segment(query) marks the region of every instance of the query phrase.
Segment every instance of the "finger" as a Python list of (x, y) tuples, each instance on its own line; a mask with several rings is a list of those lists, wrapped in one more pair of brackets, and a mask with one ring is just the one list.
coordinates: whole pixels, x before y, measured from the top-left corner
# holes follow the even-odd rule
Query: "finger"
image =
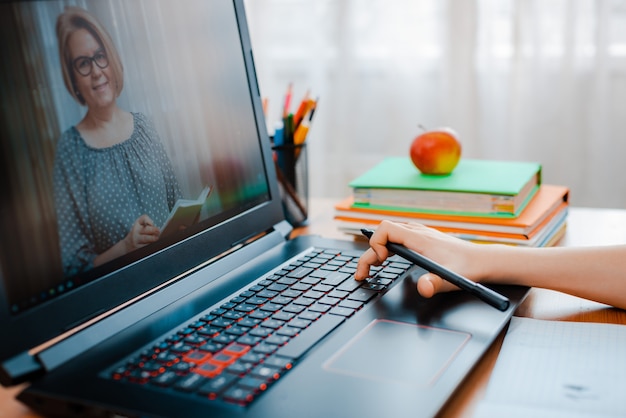
[(357, 269), (354, 276), (356, 280), (363, 280), (370, 276), (369, 275), (370, 266), (376, 265), (380, 265), (381, 261), (371, 247), (362, 254), (357, 263)]
[(419, 278), (417, 284), (417, 289), (420, 295), (424, 297), (429, 298), (433, 296), (438, 293), (445, 292), (453, 290), (458, 289), (457, 287), (444, 280), (436, 274), (430, 273), (426, 273)]
[(158, 236), (160, 232), (159, 228), (149, 225), (144, 225), (142, 229), (142, 234), (146, 236), (150, 236), (155, 237), (153, 236)]
[(154, 222), (153, 221), (147, 214), (142, 214), (138, 219), (138, 221), (141, 225), (146, 226), (154, 226)]

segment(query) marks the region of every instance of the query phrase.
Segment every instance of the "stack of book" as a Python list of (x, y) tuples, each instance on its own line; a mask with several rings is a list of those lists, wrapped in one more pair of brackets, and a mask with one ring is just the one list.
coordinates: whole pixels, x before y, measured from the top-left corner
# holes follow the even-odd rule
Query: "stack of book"
[(569, 188), (559, 185), (541, 184), (541, 164), (533, 162), (526, 162), (462, 159), (450, 175), (428, 175), (420, 173), (408, 158), (390, 157), (350, 183), (353, 194), (335, 205), (335, 221), (342, 232), (361, 236), (361, 228), (373, 228), (384, 219), (399, 222), (417, 222), (461, 238), (482, 243), (500, 243), (525, 246), (542, 247), (555, 245), (565, 232), (568, 209)]

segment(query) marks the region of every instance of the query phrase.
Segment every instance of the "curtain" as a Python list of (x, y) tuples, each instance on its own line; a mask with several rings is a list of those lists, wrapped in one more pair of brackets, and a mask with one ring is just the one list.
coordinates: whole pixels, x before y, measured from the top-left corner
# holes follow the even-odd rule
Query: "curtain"
[(350, 193), (348, 182), (380, 161), (384, 156), (407, 155), (411, 141), (420, 131), (418, 124), (431, 128), (448, 126), (459, 132), (465, 158), (539, 161), (543, 167), (543, 182), (570, 186), (572, 205), (626, 208), (626, 177), (621, 172), (626, 152), (626, 1), (617, 0), (245, 0), (261, 93), (268, 99), (267, 120), (269, 131), (279, 117), (287, 84), (293, 83), (295, 101), (309, 89), (320, 100), (307, 142), (309, 161), (310, 194), (314, 196), (341, 198)]

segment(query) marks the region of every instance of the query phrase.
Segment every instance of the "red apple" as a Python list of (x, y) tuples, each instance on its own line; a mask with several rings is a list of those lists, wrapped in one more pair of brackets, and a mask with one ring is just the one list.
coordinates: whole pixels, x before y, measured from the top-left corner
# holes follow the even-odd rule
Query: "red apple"
[(410, 148), (410, 156), (413, 163), (422, 173), (440, 175), (451, 173), (459, 162), (461, 155), (461, 145), (455, 131), (449, 128), (438, 129), (426, 131), (416, 137), (413, 141)]

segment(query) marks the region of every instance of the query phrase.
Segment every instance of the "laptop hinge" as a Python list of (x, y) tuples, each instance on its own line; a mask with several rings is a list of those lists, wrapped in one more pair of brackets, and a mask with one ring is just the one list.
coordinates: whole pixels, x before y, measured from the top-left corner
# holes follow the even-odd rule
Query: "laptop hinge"
[(278, 232), (287, 240), (289, 236), (293, 230), (293, 227), (288, 221), (284, 220), (279, 223), (274, 225), (274, 229)]
[(32, 380), (37, 377), (44, 374), (45, 370), (43, 366), (36, 357), (32, 355), (28, 352), (24, 352), (5, 361), (0, 369), (0, 383), (4, 386), (11, 386)]

